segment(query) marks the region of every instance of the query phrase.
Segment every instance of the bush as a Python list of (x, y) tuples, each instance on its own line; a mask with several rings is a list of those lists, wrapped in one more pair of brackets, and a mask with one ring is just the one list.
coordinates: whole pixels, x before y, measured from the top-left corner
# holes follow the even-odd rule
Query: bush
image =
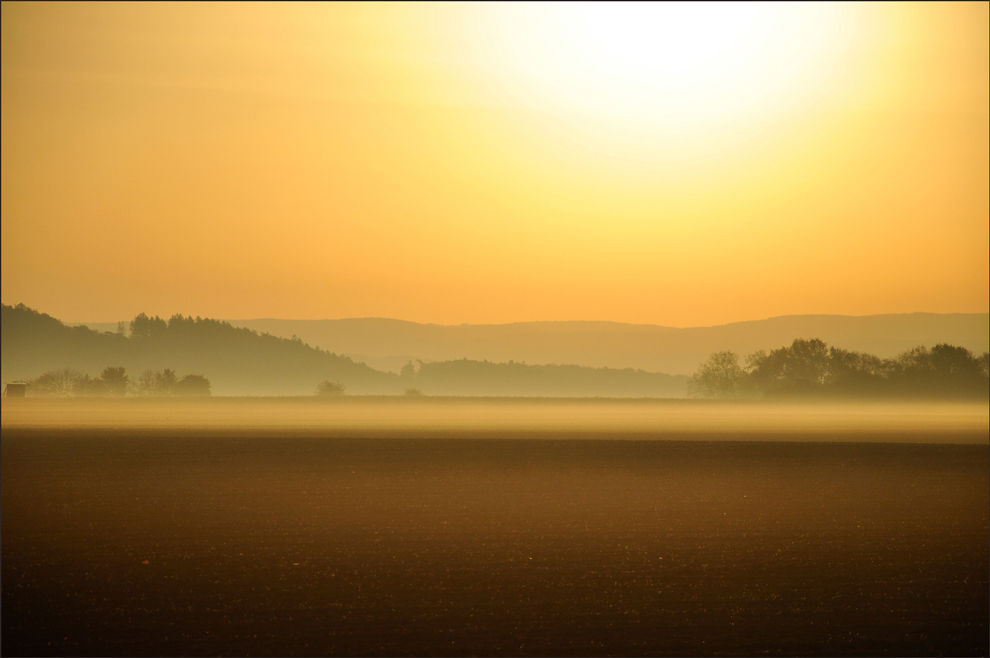
[(338, 397), (344, 395), (345, 391), (345, 387), (342, 383), (333, 381), (325, 380), (318, 385), (317, 390), (317, 395), (324, 397)]
[(176, 382), (172, 385), (172, 394), (178, 396), (211, 396), (211, 385), (209, 380), (201, 375), (190, 374), (185, 376), (180, 380)]

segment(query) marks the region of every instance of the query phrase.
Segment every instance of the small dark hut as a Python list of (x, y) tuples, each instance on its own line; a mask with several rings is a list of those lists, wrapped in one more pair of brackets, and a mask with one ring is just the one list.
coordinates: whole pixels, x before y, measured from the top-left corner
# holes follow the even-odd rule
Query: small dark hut
[(3, 393), (3, 398), (21, 398), (25, 397), (27, 384), (24, 382), (12, 382), (5, 385)]

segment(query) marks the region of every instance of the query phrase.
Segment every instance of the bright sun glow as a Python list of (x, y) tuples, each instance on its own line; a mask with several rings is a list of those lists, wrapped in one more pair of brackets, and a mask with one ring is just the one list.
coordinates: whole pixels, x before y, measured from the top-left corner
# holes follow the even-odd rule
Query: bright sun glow
[(487, 12), (484, 21), (490, 58), (502, 62), (503, 85), (519, 104), (593, 115), (654, 128), (675, 124), (680, 131), (693, 125), (705, 131), (711, 122), (735, 121), (756, 114), (774, 113), (800, 103), (829, 94), (837, 64), (849, 35), (848, 10), (832, 5), (657, 3), (564, 4), (499, 6)]

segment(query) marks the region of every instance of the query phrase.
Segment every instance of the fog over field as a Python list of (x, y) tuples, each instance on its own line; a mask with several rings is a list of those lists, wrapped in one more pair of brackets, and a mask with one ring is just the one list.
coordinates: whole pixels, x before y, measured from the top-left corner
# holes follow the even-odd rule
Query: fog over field
[(331, 399), (307, 398), (105, 399), (34, 399), (3, 401), (3, 427), (47, 429), (175, 429), (234, 432), (306, 432), (319, 436), (433, 436), (462, 437), (497, 436), (508, 438), (533, 436), (575, 438), (722, 440), (882, 441), (887, 442), (988, 443), (990, 424), (986, 403), (779, 403), (585, 399), (581, 400), (525, 398), (415, 398), (366, 396)]
[(4, 400), (2, 405), (3, 651), (19, 655), (723, 655), (985, 655), (988, 647), (988, 416), (986, 404), (788, 405), (631, 401), (367, 398), (328, 401), (294, 398)]
[(8, 656), (989, 656), (990, 648), (990, 3), (552, 2), (50, 3), (0, 2), (0, 381), (0, 654)]

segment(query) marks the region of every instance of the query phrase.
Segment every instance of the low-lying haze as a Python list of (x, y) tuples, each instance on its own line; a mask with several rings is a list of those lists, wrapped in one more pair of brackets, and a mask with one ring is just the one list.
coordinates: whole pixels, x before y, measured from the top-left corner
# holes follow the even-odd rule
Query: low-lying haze
[(537, 436), (567, 438), (622, 438), (712, 440), (767, 440), (986, 443), (990, 426), (986, 403), (793, 404), (721, 403), (686, 401), (653, 401), (589, 400), (367, 397), (326, 400), (311, 398), (217, 398), (185, 401), (162, 399), (47, 399), (5, 400), (2, 407), (2, 427), (48, 429), (68, 428), (173, 429), (236, 432), (309, 432), (317, 436), (420, 437), (440, 436), (525, 438)]

